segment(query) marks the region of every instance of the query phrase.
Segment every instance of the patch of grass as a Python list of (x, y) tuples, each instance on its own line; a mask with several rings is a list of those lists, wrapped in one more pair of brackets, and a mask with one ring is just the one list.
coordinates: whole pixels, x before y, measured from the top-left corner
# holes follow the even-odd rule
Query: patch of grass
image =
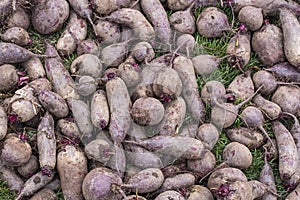
[(255, 149), (250, 151), (253, 157), (252, 165), (244, 171), (245, 175), (247, 176), (248, 180), (258, 180), (259, 178), (260, 172), (264, 164), (263, 154), (262, 153), (261, 149)]
[(0, 180), (0, 199), (3, 200), (13, 200), (15, 198), (15, 194), (8, 189), (3, 181)]
[(56, 191), (57, 200), (64, 200), (63, 194), (61, 188), (57, 193)]
[(32, 40), (32, 45), (30, 45), (28, 49), (32, 51), (33, 53), (40, 54), (44, 54), (45, 50), (45, 42), (49, 42), (52, 45), (56, 45), (57, 42), (59, 38), (63, 31), (63, 30), (57, 32), (50, 35), (42, 35), (37, 32), (33, 27), (30, 27), (29, 31), (28, 31)]
[(220, 134), (219, 138), (216, 145), (214, 147), (212, 151), (216, 157), (217, 165), (221, 163), (222, 163), (223, 159), (222, 161), (222, 153), (225, 147), (229, 142), (230, 144), (230, 142), (224, 131), (223, 130)]

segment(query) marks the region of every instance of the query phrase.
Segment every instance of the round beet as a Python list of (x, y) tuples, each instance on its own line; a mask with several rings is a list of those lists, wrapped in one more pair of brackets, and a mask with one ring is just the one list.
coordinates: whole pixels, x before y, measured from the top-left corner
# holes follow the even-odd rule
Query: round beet
[(262, 70), (261, 70), (257, 72), (253, 75), (253, 81), (255, 85), (256, 88), (258, 88), (261, 86), (263, 86), (261, 90), (260, 89), (261, 94), (268, 95), (272, 94), (276, 89), (277, 87), (277, 82), (275, 77), (269, 72)]
[(210, 38), (215, 38), (220, 37), (223, 35), (223, 31), (229, 29), (230, 27), (228, 21), (227, 15), (222, 11), (219, 9), (215, 7), (209, 7), (205, 9), (204, 9), (199, 16), (196, 23), (199, 34), (205, 37)]
[(241, 181), (246, 182), (247, 180), (247, 178), (245, 174), (240, 170), (236, 168), (229, 167), (227, 168), (218, 169), (211, 174), (208, 180), (207, 186), (210, 190), (217, 189), (223, 184), (226, 183), (232, 183), (236, 181)]
[(101, 199), (105, 200), (116, 199), (117, 195), (111, 190), (113, 185), (119, 186), (122, 185), (122, 180), (117, 174), (113, 173), (110, 169), (102, 167), (100, 168), (96, 168), (89, 172), (85, 177), (83, 181), (82, 187), (83, 195), (86, 200), (97, 200)]
[(8, 91), (12, 89), (17, 85), (18, 81), (18, 75), (16, 70), (14, 66), (9, 64), (5, 64), (0, 66), (0, 72), (1, 76), (0, 83), (0, 92)]
[(32, 24), (36, 31), (37, 30), (39, 33), (44, 34), (48, 34), (53, 33), (61, 29), (65, 21), (68, 19), (69, 15), (69, 5), (67, 1), (65, 0), (48, 0), (46, 1), (39, 1), (39, 2), (34, 8), (32, 12)]
[(262, 9), (251, 6), (244, 6), (239, 12), (238, 16), (239, 22), (245, 24), (251, 31), (255, 31), (259, 29), (262, 26), (263, 22), (263, 16)]
[(249, 149), (244, 145), (237, 142), (232, 142), (227, 145), (226, 146), (223, 151), (223, 156), (224, 162), (233, 167), (235, 167), (241, 169), (247, 169), (252, 163), (252, 155)]
[(259, 30), (255, 32), (254, 33), (251, 41), (253, 50), (257, 55), (259, 60), (261, 61), (263, 65), (270, 66), (271, 66), (277, 63), (282, 62), (285, 60), (283, 45), (283, 34), (281, 29), (275, 25), (271, 24), (266, 24)]
[(275, 92), (272, 97), (272, 101), (277, 104), (281, 107), (282, 111), (286, 112), (299, 116), (300, 114), (300, 90), (298, 87), (290, 86), (280, 86)]
[(207, 104), (209, 104), (213, 106), (215, 105), (215, 102), (222, 99), (226, 93), (225, 87), (224, 86), (221, 82), (217, 81), (208, 81), (203, 87), (201, 91), (201, 97), (203, 101)]
[(8, 16), (8, 17), (4, 23), (6, 24), (6, 26), (10, 28), (15, 27), (21, 27), (25, 29), (26, 31), (29, 28), (30, 24), (30, 18), (29, 14), (28, 14), (20, 7), (18, 7), (16, 11), (11, 14), (13, 15)]
[(75, 75), (79, 75), (84, 76), (84, 75), (91, 76), (96, 78), (101, 76), (103, 69), (103, 67), (101, 61), (96, 55), (90, 54), (85, 54), (78, 56), (72, 63), (70, 69), (71, 73)]
[(163, 104), (158, 100), (154, 98), (150, 97), (144, 97), (137, 100), (136, 100), (132, 107), (131, 114), (131, 115), (133, 119), (137, 124), (145, 126), (150, 125), (155, 125), (159, 123), (163, 118), (165, 110)]
[(219, 138), (219, 132), (217, 128), (212, 124), (202, 124), (198, 129), (198, 131), (196, 135), (196, 139), (197, 138), (201, 141), (202, 141), (205, 146), (210, 150), (212, 150), (214, 146), (217, 142)]
[(188, 169), (192, 171), (193, 172), (197, 173), (200, 177), (203, 177), (214, 169), (216, 165), (216, 160), (215, 156), (212, 152), (208, 151), (209, 152), (205, 153), (204, 157), (200, 159), (189, 160), (187, 161), (187, 165)]
[(146, 63), (151, 61), (155, 57), (155, 53), (152, 46), (147, 42), (141, 42), (137, 43), (133, 49), (132, 48), (131, 55), (139, 62), (143, 62), (145, 61)]
[(147, 168), (149, 169), (145, 169), (132, 176), (128, 181), (128, 183), (124, 186), (131, 189), (132, 192), (137, 191), (142, 194), (152, 192), (158, 189), (162, 186), (164, 179), (164, 178), (163, 174), (161, 170), (156, 168)]
[(8, 29), (2, 34), (1, 35), (1, 39), (4, 41), (14, 43), (21, 46), (25, 46), (29, 44), (30, 44), (31, 40), (27, 31), (24, 29), (20, 27), (13, 27)]
[(171, 97), (175, 95), (178, 96), (181, 94), (183, 88), (182, 87), (182, 82), (178, 74), (174, 69), (170, 68), (164, 68), (160, 70), (153, 82), (153, 90), (155, 94), (158, 98), (162, 98), (165, 96), (169, 96)]
[(183, 11), (178, 11), (172, 14), (169, 18), (170, 23), (174, 30), (185, 34), (194, 34), (196, 30), (195, 19), (193, 14), (191, 11), (192, 7), (193, 9), (194, 4), (191, 4), (187, 10)]
[(2, 163), (8, 166), (20, 166), (28, 162), (30, 158), (32, 151), (31, 146), (26, 142), (13, 135), (8, 135), (4, 141), (1, 151), (1, 159)]
[(196, 47), (196, 42), (194, 37), (190, 34), (183, 34), (177, 38), (176, 43), (177, 48), (179, 48), (179, 52), (185, 55), (187, 55), (187, 57), (192, 56), (193, 56), (195, 45)]
[(31, 156), (27, 163), (25, 163), (25, 164), (18, 167), (17, 170), (20, 175), (25, 178), (30, 178), (32, 174), (34, 174), (38, 172), (40, 167), (39, 168), (39, 163), (38, 159), (35, 155), (31, 155)]
[(95, 25), (95, 29), (97, 37), (99, 37), (101, 40), (101, 44), (109, 44), (118, 42), (118, 41), (120, 38), (120, 29), (118, 25), (112, 22), (111, 22), (104, 20), (98, 20)]

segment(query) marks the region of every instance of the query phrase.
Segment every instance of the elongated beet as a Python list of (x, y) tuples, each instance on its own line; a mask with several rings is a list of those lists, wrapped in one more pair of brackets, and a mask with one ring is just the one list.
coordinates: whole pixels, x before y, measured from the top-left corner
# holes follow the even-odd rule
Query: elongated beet
[(253, 106), (249, 106), (245, 108), (241, 114), (241, 116), (243, 120), (246, 124), (248, 126), (254, 128), (258, 128), (267, 138), (271, 143), (274, 147), (274, 145), (271, 139), (266, 131), (263, 127), (263, 125), (265, 121), (263, 115), (263, 113), (257, 108)]
[(7, 122), (8, 122), (7, 115), (3, 107), (1, 105), (0, 108), (0, 142), (4, 137), (5, 139), (5, 137), (7, 133), (7, 127), (8, 129)]
[(196, 179), (194, 174), (189, 173), (180, 173), (182, 174), (178, 174), (173, 177), (169, 177), (165, 178), (165, 179), (162, 186), (156, 191), (159, 192), (163, 192), (169, 190), (179, 190), (184, 187), (189, 187), (195, 184)]
[(20, 192), (24, 183), (22, 179), (16, 174), (14, 170), (9, 168), (2, 165), (0, 165), (0, 179), (6, 183), (6, 185), (11, 191)]
[[(60, 55), (64, 56), (72, 54), (76, 49), (77, 44), (75, 40), (81, 41), (85, 39), (87, 34), (87, 24), (85, 20), (78, 15), (73, 11), (71, 11), (70, 14), (66, 30), (63, 32), (61, 36), (58, 40), (56, 46), (57, 50), (60, 54)], [(72, 33), (69, 32), (69, 30), (72, 30)], [(73, 38), (76, 37), (75, 39)]]
[(175, 58), (174, 62), (173, 67), (177, 72), (182, 82), (183, 87), (182, 96), (186, 103), (188, 110), (191, 114), (191, 115), (196, 121), (200, 122), (204, 120), (205, 116), (205, 110), (204, 105), (200, 97), (194, 68), (193, 64), (191, 60), (185, 57), (181, 56)]
[(164, 116), (160, 124), (159, 125), (159, 134), (162, 135), (172, 135), (176, 134), (176, 131), (181, 128), (182, 124), (183, 124), (186, 112), (186, 104), (182, 97), (178, 97), (177, 99), (171, 102), (166, 105), (165, 110)]
[(278, 148), (279, 154), (279, 171), (281, 179), (284, 180), (288, 179), (295, 173), (296, 169), (298, 166), (298, 155), (297, 148), (295, 144), (294, 140), (291, 134), (286, 128), (283, 124), (278, 121), (274, 121), (273, 123), (272, 121), (272, 127), (276, 140)]
[(94, 126), (102, 129), (106, 127), (108, 125), (110, 116), (109, 115), (109, 108), (107, 100), (105, 91), (101, 90), (97, 90), (94, 94), (91, 101), (91, 119)]
[(283, 79), (287, 81), (298, 82), (300, 82), (300, 71), (296, 69), (296, 68), (292, 66), (287, 62), (285, 62), (277, 64), (270, 68), (265, 69), (265, 70), (274, 74), (274, 76), (278, 77), (279, 79)]
[(171, 36), (170, 22), (169, 22), (167, 14), (163, 6), (159, 0), (142, 0), (140, 1), (141, 7), (142, 9), (148, 19), (153, 25), (158, 38), (161, 42), (169, 43)]
[(37, 139), (37, 143), (39, 154), (39, 161), (42, 173), (45, 175), (51, 176), (56, 164), (56, 138), (54, 130), (54, 121), (52, 115), (51, 115), (47, 112), (42, 119), (38, 127)]
[(89, 106), (83, 101), (78, 99), (70, 98), (66, 100), (72, 113), (79, 130), (80, 130), (81, 134), (81, 139), (83, 143), (89, 142), (92, 138), (93, 129), (93, 125), (91, 121), (91, 117), (90, 110)]
[(284, 42), (284, 49), (285, 55), (290, 64), (296, 67), (299, 67), (300, 63), (300, 38), (298, 37), (300, 33), (300, 24), (297, 18), (290, 10), (286, 9), (281, 9), (280, 12), (280, 18), (282, 26)]
[(15, 200), (20, 200), (24, 197), (30, 196), (34, 194), (36, 192), (41, 189), (46, 185), (53, 179), (54, 175), (53, 173), (51, 176), (43, 175), (43, 173), (41, 171), (35, 174), (25, 182), (22, 189), (18, 195)]
[[(260, 173), (259, 180), (259, 181), (263, 183), (267, 186), (274, 191), (276, 191), (276, 188), (274, 175), (272, 167), (270, 165), (267, 160), (267, 152), (264, 153), (266, 153), (264, 159), (264, 163), (265, 163)], [(268, 192), (263, 195), (262, 199), (267, 200), (276, 200), (277, 198), (272, 194)]]
[(104, 18), (108, 20), (116, 23), (123, 24), (133, 29), (140, 39), (144, 41), (148, 41), (154, 38), (155, 34), (155, 32), (149, 21), (146, 19), (140, 11), (128, 8), (122, 8), (120, 9), (115, 11), (110, 14), (110, 15)]
[(278, 14), (278, 10), (281, 8), (288, 8), (292, 10), (297, 13), (299, 13), (299, 5), (296, 5), (291, 3), (284, 0), (254, 0), (256, 1), (250, 0), (234, 0), (234, 7), (235, 11), (238, 11), (242, 8), (246, 6), (251, 6), (259, 8), (263, 8), (262, 9), (264, 16), (273, 16)]
[(188, 159), (198, 159), (202, 157), (206, 151), (206, 149), (201, 141), (193, 138), (176, 136), (177, 137), (169, 136), (157, 136), (144, 140), (135, 142), (133, 141), (128, 141), (126, 142), (131, 143), (139, 145), (151, 151), (154, 151), (163, 154), (169, 155), (177, 158), (180, 157)]
[(132, 144), (126, 144), (125, 147), (126, 153), (126, 157), (129, 161), (128, 164), (131, 164), (139, 168), (139, 169), (156, 168), (162, 168), (163, 166), (163, 164), (161, 160), (158, 155), (153, 152), (151, 152), (147, 150), (142, 147)]
[(280, 106), (273, 102), (266, 99), (259, 94), (258, 95), (257, 94), (253, 100), (254, 104), (262, 111), (263, 111), (266, 116), (271, 119), (277, 119), (280, 115), (282, 112)]
[(283, 113), (292, 117), (294, 121), (294, 124), (291, 130), (290, 131), (295, 142), (297, 148), (298, 154), (298, 166), (295, 173), (294, 173), (286, 183), (286, 186), (290, 188), (292, 188), (296, 186), (300, 181), (300, 146), (300, 126), (299, 121), (296, 116), (293, 115), (288, 113)]
[(55, 56), (57, 57), (45, 59), (45, 68), (48, 79), (50, 80), (53, 86), (55, 92), (60, 95), (64, 99), (69, 97), (78, 98), (78, 95), (75, 89), (75, 85), (74, 81), (67, 70), (64, 66), (56, 50), (53, 46), (48, 43), (46, 43), (46, 55), (51, 56)]
[(69, 113), (69, 109), (67, 104), (65, 100), (59, 95), (58, 94), (48, 90), (41, 90), (40, 92), (39, 90), (38, 97), (39, 101), (46, 110), (47, 110), (55, 116), (59, 118), (61, 118), (66, 117)]
[(131, 117), (130, 113), (131, 103), (130, 96), (129, 96), (127, 88), (123, 80), (117, 77), (106, 83), (106, 88), (107, 98), (111, 114), (110, 118), (111, 116), (109, 127), (110, 133), (114, 142), (115, 143), (119, 143), (123, 141), (126, 135), (130, 128), (131, 121)]
[(84, 178), (88, 171), (87, 170), (87, 160), (84, 154), (78, 149), (77, 149), (73, 146), (68, 145), (66, 146), (65, 146), (63, 151), (59, 152), (57, 156), (57, 170), (60, 177), (62, 190), (65, 199), (83, 200), (82, 188), (82, 185)]
[(93, 12), (90, 6), (90, 2), (87, 0), (68, 0), (71, 6), (77, 14), (84, 18), (87, 18), (90, 23), (92, 26), (94, 30), (95, 34), (97, 34), (94, 23), (93, 22), (91, 18)]
[(259, 132), (255, 130), (243, 127), (235, 127), (237, 128), (228, 129), (226, 132), (226, 134), (231, 141), (238, 142), (245, 145), (246, 146), (251, 149), (259, 147), (263, 144), (263, 135)]
[(0, 55), (0, 65), (7, 64), (12, 64), (17, 63), (24, 62), (28, 60), (33, 57), (49, 57), (45, 55), (35, 54), (28, 50), (18, 45), (12, 43), (0, 42), (0, 50), (1, 48)]

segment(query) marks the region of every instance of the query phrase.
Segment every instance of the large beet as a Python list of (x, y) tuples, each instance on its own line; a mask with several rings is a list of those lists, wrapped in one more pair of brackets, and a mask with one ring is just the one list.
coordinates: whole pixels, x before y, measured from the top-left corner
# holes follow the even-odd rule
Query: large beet
[(32, 23), (34, 27), (39, 33), (44, 34), (49, 34), (57, 31), (62, 28), (64, 22), (68, 19), (69, 13), (69, 6), (67, 1), (65, 0), (41, 0), (34, 8), (32, 14)]

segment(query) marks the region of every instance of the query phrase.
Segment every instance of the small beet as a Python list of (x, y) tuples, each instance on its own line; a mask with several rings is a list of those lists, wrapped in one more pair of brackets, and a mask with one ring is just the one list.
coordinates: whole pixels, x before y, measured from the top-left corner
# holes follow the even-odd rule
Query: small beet
[(262, 26), (263, 22), (263, 16), (262, 9), (251, 6), (244, 6), (239, 12), (238, 16), (239, 22), (245, 24), (251, 31), (255, 31), (259, 29)]
[(199, 34), (205, 37), (212, 38), (217, 38), (222, 36), (224, 31), (229, 29), (229, 25), (227, 16), (224, 12), (219, 9), (215, 7), (208, 7), (203, 10), (199, 16), (196, 23)]

